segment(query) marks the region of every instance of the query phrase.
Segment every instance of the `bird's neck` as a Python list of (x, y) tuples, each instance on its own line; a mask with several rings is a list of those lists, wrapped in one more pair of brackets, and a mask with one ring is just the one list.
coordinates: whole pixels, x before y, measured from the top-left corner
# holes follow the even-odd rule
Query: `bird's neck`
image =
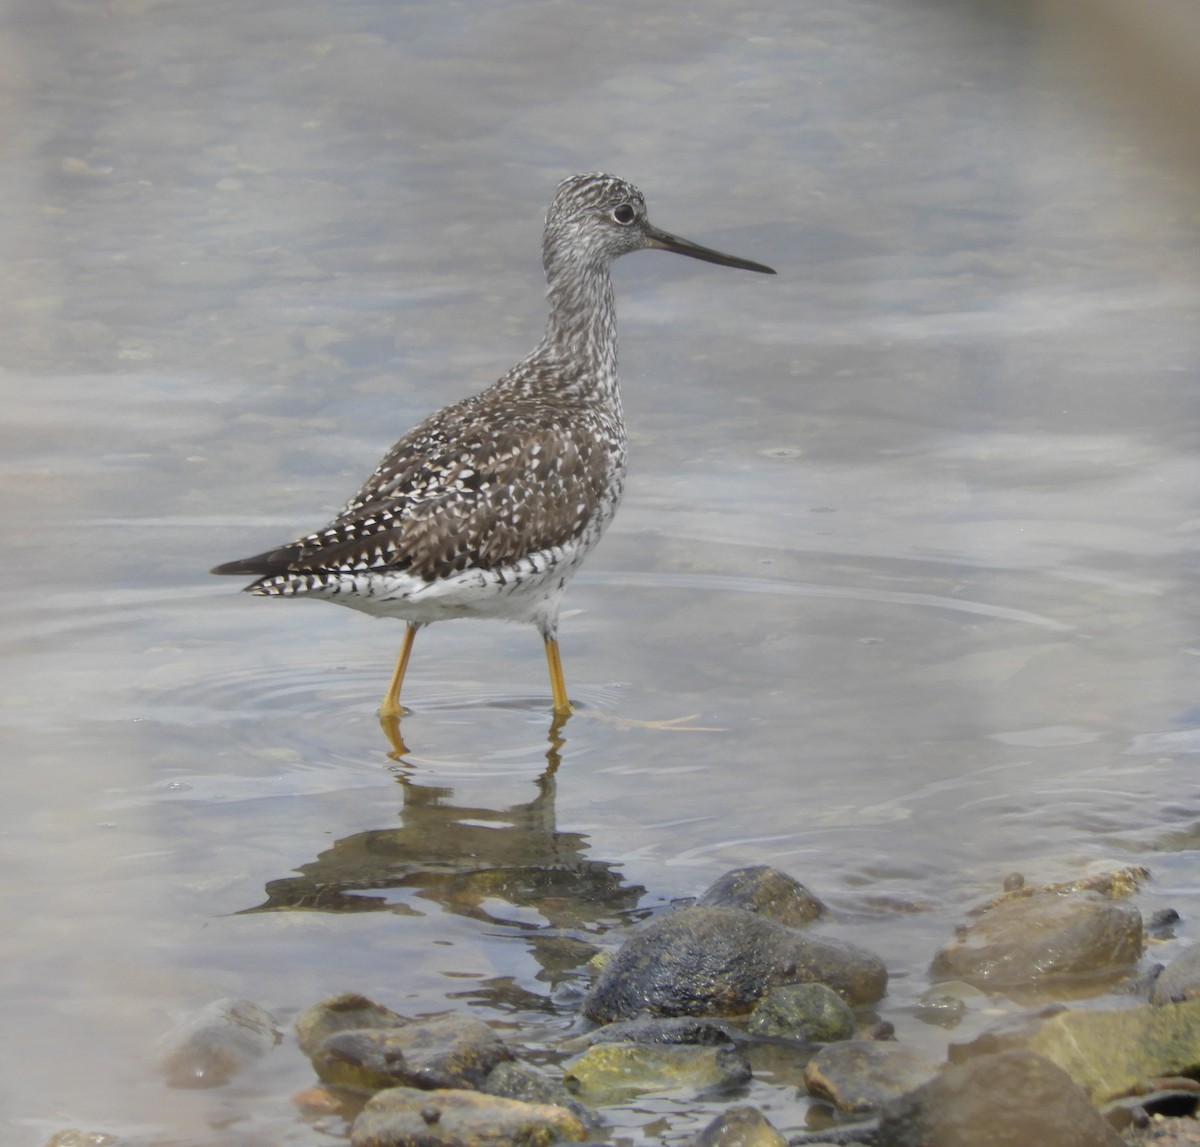
[(563, 361), (577, 367), (595, 384), (615, 389), (617, 377), (617, 330), (613, 290), (607, 262), (547, 266), (549, 315), (544, 345)]

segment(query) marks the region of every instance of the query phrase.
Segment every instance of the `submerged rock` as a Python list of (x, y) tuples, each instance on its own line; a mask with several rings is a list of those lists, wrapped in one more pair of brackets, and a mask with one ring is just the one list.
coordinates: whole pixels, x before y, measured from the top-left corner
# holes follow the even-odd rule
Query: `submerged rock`
[(1029, 1051), (1011, 1051), (992, 1056), (985, 1056), (951, 1069), (884, 1105), (876, 1137), (878, 1147), (1032, 1147), (1122, 1147), (1122, 1140), (1088, 1101), (1086, 1094), (1060, 1068)]
[(504, 1098), (518, 1100), (528, 1103), (553, 1105), (565, 1108), (574, 1114), (587, 1127), (598, 1127), (602, 1123), (598, 1115), (580, 1101), (560, 1082), (549, 1077), (531, 1065), (514, 1060), (499, 1063), (489, 1074), (481, 1089), (484, 1093)]
[(384, 1029), (402, 1026), (410, 1021), (360, 994), (347, 992), (327, 998), (303, 1010), (296, 1018), (293, 1025), (300, 1048), (305, 1055), (309, 1055), (321, 1040), (339, 1031), (361, 1029)]
[(829, 1099), (841, 1112), (864, 1113), (876, 1110), (887, 1101), (914, 1089), (937, 1074), (938, 1066), (917, 1049), (903, 1044), (856, 1040), (832, 1044), (820, 1050), (805, 1066), (804, 1077), (810, 1093)]
[(272, 1016), (247, 1000), (227, 998), (215, 1001), (187, 1017), (162, 1037), (159, 1043), (157, 1067), (169, 1086), (181, 1088), (206, 1088), (224, 1085), (252, 1063), (274, 1048), (281, 1038)]
[(993, 990), (1044, 984), (1057, 978), (1099, 976), (1131, 969), (1143, 951), (1141, 914), (1131, 905), (1106, 899), (1095, 893), (1064, 895), (1043, 894), (1002, 900), (986, 910), (955, 939), (936, 954), (930, 970), (935, 980), (958, 979)]
[(671, 1016), (740, 1015), (750, 1011), (769, 988), (777, 984), (815, 982), (826, 984), (853, 1005), (875, 1002), (886, 992), (887, 970), (876, 955), (844, 942), (799, 933), (761, 915), (734, 908), (692, 907), (655, 919), (632, 936), (605, 965), (583, 1004), (584, 1015), (599, 1024), (628, 1019), (643, 1013)]
[(850, 1039), (855, 1033), (855, 1014), (839, 995), (822, 983), (782, 985), (770, 988), (761, 998), (747, 1019), (747, 1030), (756, 1035), (778, 1037), (817, 1043), (826, 1043)]
[(429, 1089), (480, 1089), (496, 1065), (513, 1057), (510, 1050), (488, 1025), (471, 1017), (449, 1016), (407, 1023), (401, 1027), (339, 1031), (321, 1040), (313, 1050), (311, 1059), (318, 1076), (328, 1084), (375, 1091), (398, 1086)]
[(732, 870), (716, 880), (697, 901), (697, 906), (738, 908), (759, 913), (789, 927), (800, 927), (817, 919), (827, 911), (826, 906), (803, 885), (786, 873), (765, 864)]
[(1151, 1002), (1157, 1005), (1181, 1002), (1200, 998), (1200, 943), (1196, 943), (1187, 948), (1172, 960), (1157, 978), (1154, 984), (1151, 996)]
[(749, 1105), (736, 1105), (727, 1109), (710, 1122), (700, 1133), (694, 1141), (693, 1147), (786, 1147), (787, 1140), (756, 1107)]
[(676, 1091), (705, 1092), (739, 1087), (751, 1079), (751, 1069), (745, 1058), (735, 1049), (686, 1045), (662, 1045), (602, 1042), (564, 1064), (564, 1080), (590, 1103), (601, 1104), (620, 1102), (645, 1092)]
[(428, 1091), (406, 1088), (394, 1088), (379, 1092), (369, 1100), (352, 1125), (350, 1147), (510, 1147), (543, 1147), (560, 1141), (584, 1141), (589, 1133), (578, 1118), (559, 1106), (526, 1103), (467, 1090), (441, 1089)]

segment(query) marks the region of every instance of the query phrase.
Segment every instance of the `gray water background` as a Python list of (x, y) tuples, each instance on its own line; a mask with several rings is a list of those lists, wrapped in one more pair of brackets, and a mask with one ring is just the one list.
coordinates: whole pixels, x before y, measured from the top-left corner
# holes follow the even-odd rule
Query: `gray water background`
[[(287, 1098), (313, 1077), (290, 1043), (220, 1092), (172, 1092), (152, 1073), (153, 1041), (177, 1015), (223, 994), (250, 997), (283, 1020), (324, 994), (352, 987), (409, 1014), (468, 1009), (535, 1042), (562, 1034), (584, 978), (570, 944), (697, 893), (730, 866), (773, 862), (807, 883), (836, 909), (830, 932), (881, 952), (893, 976), (881, 1015), (937, 1055), (948, 1035), (911, 1019), (929, 959), (963, 912), (1014, 870), (1053, 880), (1140, 861), (1155, 873), (1142, 907), (1178, 906), (1185, 922), (1147, 963), (1197, 935), (1197, 537), (1200, 531), (1196, 18), (1184, 4), (882, 2), (634, 4), (8, 0), (0, 24), (0, 307), (4, 514), (0, 806), (0, 1124), (6, 1144), (35, 1147), (57, 1128), (263, 1129), (281, 1143), (331, 1143), (333, 1128), (303, 1124)], [(374, 716), (402, 629), (323, 604), (252, 601), (205, 570), (324, 524), (398, 435), (430, 410), (491, 383), (542, 333), (540, 222), (557, 179), (600, 168), (640, 184), (658, 226), (779, 268), (773, 280), (648, 252), (616, 267), (631, 465), (625, 506), (568, 597), (561, 632), (567, 682), (582, 711), (565, 727), (556, 777), (537, 781), (547, 764), (548, 688), (533, 629), (456, 622), (421, 633), (406, 689), (408, 758), (394, 762)], [(646, 1099), (613, 1116), (627, 1140), (689, 1134), (708, 1114), (687, 1100)], [(785, 1131), (803, 1127), (807, 1105), (789, 1080), (764, 1077), (750, 1092)], [(246, 913), (267, 903), (319, 910)]]

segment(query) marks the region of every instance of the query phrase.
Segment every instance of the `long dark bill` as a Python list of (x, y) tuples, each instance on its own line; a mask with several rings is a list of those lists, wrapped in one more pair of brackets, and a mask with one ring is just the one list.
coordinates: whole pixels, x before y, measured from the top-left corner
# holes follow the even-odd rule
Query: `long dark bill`
[(767, 274), (776, 274), (774, 269), (765, 265), (713, 250), (663, 231), (646, 223), (643, 230), (652, 247), (669, 251), (711, 263)]

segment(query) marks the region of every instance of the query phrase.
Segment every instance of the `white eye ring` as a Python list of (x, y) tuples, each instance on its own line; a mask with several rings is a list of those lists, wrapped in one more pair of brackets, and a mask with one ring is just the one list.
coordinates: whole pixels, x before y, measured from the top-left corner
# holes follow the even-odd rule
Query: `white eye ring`
[(636, 212), (632, 205), (627, 203), (623, 203), (614, 208), (611, 214), (612, 219), (619, 224), (626, 225), (633, 223), (636, 218)]

